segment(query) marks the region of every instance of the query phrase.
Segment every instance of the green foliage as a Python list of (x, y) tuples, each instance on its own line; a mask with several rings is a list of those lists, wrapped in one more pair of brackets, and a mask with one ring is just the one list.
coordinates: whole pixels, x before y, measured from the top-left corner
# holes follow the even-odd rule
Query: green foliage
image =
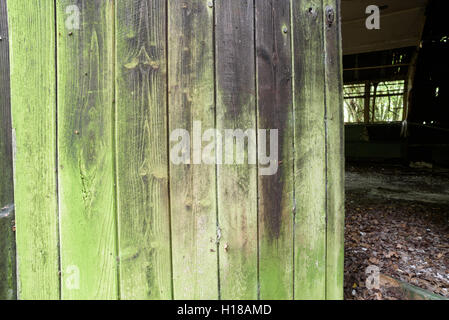
[[(404, 89), (405, 83), (402, 79), (401, 81), (388, 81), (376, 83), (370, 83), (369, 102), (369, 122), (387, 122), (402, 121), (404, 108)], [(350, 123), (359, 123), (364, 122), (365, 93), (365, 84), (363, 83), (344, 85), (344, 108), (345, 122)]]

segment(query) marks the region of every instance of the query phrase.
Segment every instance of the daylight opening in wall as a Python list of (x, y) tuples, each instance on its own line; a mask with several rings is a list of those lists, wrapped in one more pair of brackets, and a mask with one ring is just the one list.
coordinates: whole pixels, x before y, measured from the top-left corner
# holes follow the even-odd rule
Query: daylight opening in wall
[(395, 122), (403, 120), (404, 105), (405, 83), (404, 79), (395, 81), (373, 82), (350, 84), (344, 86), (344, 118), (346, 123), (372, 123)]

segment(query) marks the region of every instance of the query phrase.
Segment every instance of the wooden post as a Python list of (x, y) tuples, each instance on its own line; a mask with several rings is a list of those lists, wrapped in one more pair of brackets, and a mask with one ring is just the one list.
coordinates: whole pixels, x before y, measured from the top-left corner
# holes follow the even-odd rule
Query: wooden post
[(370, 106), (371, 108), (370, 99), (370, 95), (371, 83), (367, 81), (365, 84), (364, 106), (364, 121), (365, 123), (369, 123), (370, 121)]
[(410, 112), (410, 109), (413, 107), (412, 102), (412, 90), (413, 90), (417, 64), (417, 62), (419, 54), (419, 48), (416, 48), (412, 55), (404, 88), (404, 105), (403, 120), (407, 120)]
[(376, 97), (377, 93), (378, 83), (373, 83), (373, 87), (372, 102), (372, 104), (370, 100), (369, 104), (372, 111), (371, 116), (371, 122), (374, 123), (376, 118), (375, 119), (376, 113)]
[(407, 119), (408, 105), (408, 96), (409, 80), (407, 79), (405, 79), (404, 84), (403, 105), (403, 109), (402, 120), (403, 121)]

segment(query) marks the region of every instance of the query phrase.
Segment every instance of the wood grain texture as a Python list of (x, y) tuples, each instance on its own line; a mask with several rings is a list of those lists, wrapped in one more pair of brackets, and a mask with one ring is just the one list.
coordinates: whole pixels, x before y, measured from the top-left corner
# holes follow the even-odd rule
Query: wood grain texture
[(326, 243), (326, 185), (325, 122), (324, 77), (323, 26), (322, 0), (301, 0), (292, 2), (293, 53), (294, 73), (294, 82), (293, 93), (295, 124), (294, 143), (295, 147), (295, 196), (296, 202), (294, 252), (294, 273), (295, 299), (325, 299)]
[[(248, 147), (243, 150), (245, 158), (244, 164), (226, 164), (218, 166), (218, 215), (221, 237), (219, 246), (220, 250), (220, 286), (222, 299), (254, 299), (258, 298), (257, 241), (257, 165), (248, 163)], [(256, 106), (254, 28), (254, 2), (250, 0), (236, 1), (216, 0), (216, 71), (217, 109), (217, 129), (224, 134), (225, 129), (240, 129), (244, 131), (248, 129), (256, 130)], [(234, 150), (223, 150), (224, 154), (234, 153)]]
[[(11, 156), (13, 152), (17, 232), (18, 268), (18, 298), (28, 299), (341, 299), (343, 286), (344, 172), (343, 154), (342, 71), (339, 0), (187, 0), (55, 0), (15, 0), (9, 2), (10, 37), (4, 37), (6, 1), (0, 0), (0, 170), (7, 173), (0, 181), (0, 207), (11, 202)], [(266, 166), (257, 162), (263, 154), (250, 158), (251, 151), (261, 150), (261, 133), (256, 136), (256, 129), (277, 129), (279, 134), (277, 172), (272, 175), (260, 175)], [(12, 216), (0, 213), (0, 268), (14, 270), (10, 257), (13, 247)], [(176, 163), (179, 140), (176, 129), (186, 130), (188, 163)], [(14, 297), (12, 277), (0, 277), (0, 296)], [(11, 74), (11, 97), (8, 85), (7, 40), (10, 40)], [(75, 5), (79, 10), (80, 28), (69, 28), (77, 12), (67, 8)], [(239, 150), (234, 131), (238, 129), (246, 141)], [(253, 141), (244, 136), (247, 129), (255, 133)], [(9, 122), (9, 98), (12, 106), (12, 126)], [(232, 148), (226, 148), (226, 139), (232, 139)], [(214, 138), (209, 130), (215, 128), (219, 135)], [(265, 152), (271, 152), (268, 139)]]
[[(257, 84), (258, 129), (279, 129), (278, 161), (278, 171), (273, 175), (259, 175), (259, 261), (260, 299), (293, 299), (293, 217), (294, 211), (293, 156), (293, 141), (292, 70), (290, 18), (290, 0), (259, 0), (255, 2), (256, 16)], [(267, 141), (268, 146), (272, 141)]]
[[(218, 299), (217, 251), (216, 238), (216, 209), (215, 166), (206, 164), (174, 164), (171, 157), (170, 170), (170, 186), (173, 263), (173, 286), (175, 299)], [(214, 75), (213, 40), (213, 8), (209, 7), (206, 1), (198, 0), (187, 1), (169, 0), (168, 4), (169, 102), (169, 129), (170, 133), (177, 129), (186, 129), (191, 136), (187, 140), (193, 139), (195, 121), (199, 121), (204, 131), (214, 127)], [(173, 141), (171, 147), (175, 146), (178, 141)], [(191, 162), (195, 160), (191, 152)]]
[(9, 51), (8, 22), (6, 0), (0, 0), (0, 85), (0, 171), (2, 174), (0, 181), (0, 208), (5, 205), (13, 203), (13, 177), (12, 154), (12, 138), (10, 94), (10, 70)]
[(68, 28), (66, 23), (68, 16), (66, 12), (67, 6), (75, 4), (70, 0), (57, 0), (57, 21), (58, 118), (59, 203), (60, 213), (62, 290), (62, 299), (117, 299), (116, 214), (114, 210), (113, 137), (113, 30), (114, 8), (112, 0), (79, 0), (75, 2), (80, 11), (80, 30)]
[(342, 53), (340, 15), (340, 0), (324, 0), (324, 33), (326, 78), (326, 123), (327, 129), (326, 144), (327, 166), (327, 247), (326, 270), (326, 298), (332, 300), (343, 300), (344, 266), (344, 129), (343, 104)]
[(53, 1), (40, 0), (36, 1), (17, 0), (8, 2), (8, 10), (11, 70), (11, 97), (14, 156), (14, 171), (16, 222), (17, 230), (16, 234), (18, 258), (18, 299), (59, 299), (58, 226), (56, 180), (56, 87), (55, 64), (55, 13)]
[[(0, 0), (0, 171), (1, 175), (0, 182), (0, 210), (9, 205), (12, 207), (14, 199), (13, 195), (14, 191), (13, 180), (11, 121), (10, 88), (10, 70), (9, 51), (8, 22), (6, 0)], [(16, 281), (15, 262), (16, 258), (15, 249), (15, 237), (12, 229), (14, 225), (14, 212), (12, 208), (7, 207), (3, 214), (0, 212), (0, 300), (11, 300), (16, 298)]]
[(172, 298), (171, 283), (171, 261), (168, 180), (167, 121), (166, 27), (166, 0), (118, 1), (116, 10), (117, 24), (116, 30), (117, 54), (116, 72), (117, 76), (117, 131), (116, 135), (117, 153), (118, 202), (120, 257), (120, 290), (122, 299), (168, 299)]

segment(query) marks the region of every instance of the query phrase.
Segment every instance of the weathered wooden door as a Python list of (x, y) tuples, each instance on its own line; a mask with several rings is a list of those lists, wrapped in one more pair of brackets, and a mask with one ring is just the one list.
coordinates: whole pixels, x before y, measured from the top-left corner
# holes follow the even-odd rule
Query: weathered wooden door
[(340, 18), (338, 0), (138, 0), (123, 1), (103, 0), (8, 0), (11, 83), (12, 133), (14, 144), (16, 230), (18, 261), (18, 297), (24, 299), (333, 299), (343, 297), (343, 144)]

